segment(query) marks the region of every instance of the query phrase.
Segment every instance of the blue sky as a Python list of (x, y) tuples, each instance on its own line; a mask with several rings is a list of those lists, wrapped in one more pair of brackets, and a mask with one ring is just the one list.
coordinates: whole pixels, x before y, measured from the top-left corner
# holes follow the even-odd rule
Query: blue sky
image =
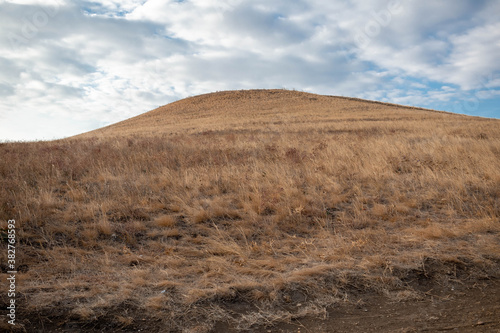
[(221, 90), (264, 88), (287, 88), (322, 94), (348, 96), (418, 106), (479, 116), (500, 118), (500, 0), (443, 0), (439, 1), (395, 0), (295, 0), (183, 0), (124, 0), (67, 1), (63, 0), (0, 0), (0, 140), (30, 140), (59, 138), (84, 132), (122, 120), (185, 97)]

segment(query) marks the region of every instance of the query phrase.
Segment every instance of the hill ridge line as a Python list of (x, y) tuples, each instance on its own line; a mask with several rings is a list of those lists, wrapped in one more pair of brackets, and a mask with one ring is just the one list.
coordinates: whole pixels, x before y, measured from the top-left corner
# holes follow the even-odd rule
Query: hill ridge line
[[(353, 112), (353, 116), (362, 118), (370, 113), (371, 117), (384, 114), (383, 110), (377, 110), (381, 106), (390, 108), (387, 112), (391, 113), (394, 117), (398, 117), (398, 111), (411, 110), (433, 114), (437, 116), (450, 115), (464, 117), (472, 117), (450, 112), (418, 107), (352, 97), (329, 95), (323, 95), (304, 91), (281, 89), (242, 89), (217, 91), (183, 98), (118, 122), (72, 137), (134, 134), (185, 133), (211, 128), (223, 130), (236, 126), (244, 126), (243, 122), (256, 121), (256, 116), (263, 124), (276, 118), (287, 117), (296, 118), (300, 114), (304, 117), (334, 118), (338, 116), (341, 121), (346, 112)], [(418, 117), (417, 113), (411, 117)]]
[(271, 92), (269, 91), (303, 94), (318, 96), (322, 97), (343, 99), (345, 100), (361, 102), (387, 106), (408, 109), (449, 114), (458, 116), (475, 117), (475, 116), (460, 114), (448, 111), (432, 109), (423, 107), (400, 104), (380, 101), (360, 98), (358, 97), (353, 97), (337, 95), (327, 95), (303, 91), (298, 90), (278, 89), (241, 89), (237, 90), (223, 90), (185, 97), (163, 105), (130, 118), (131, 119), (162, 108), (181, 102), (200, 97), (207, 97), (212, 95), (243, 92)]

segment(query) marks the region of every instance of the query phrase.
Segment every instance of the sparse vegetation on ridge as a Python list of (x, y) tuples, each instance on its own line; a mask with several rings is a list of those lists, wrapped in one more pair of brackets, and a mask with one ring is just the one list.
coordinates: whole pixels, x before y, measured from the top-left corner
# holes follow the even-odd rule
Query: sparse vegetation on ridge
[[(44, 324), (56, 327), (75, 320), (85, 327), (130, 328), (148, 322), (172, 331), (208, 331), (216, 321), (226, 321), (241, 329), (306, 315), (322, 315), (326, 307), (348, 299), (352, 288), (380, 292), (395, 300), (421, 297), (413, 275), (420, 273), (444, 283), (450, 280), (468, 281), (498, 274), (500, 251), (500, 121), (297, 92), (264, 90), (219, 93), (186, 99), (110, 127), (65, 140), (46, 142), (0, 144), (0, 221), (2, 229), (14, 217), (18, 222), (18, 262), (23, 265), (17, 280), (23, 304), (19, 316), (27, 326), (51, 319)], [(5, 250), (0, 257), (5, 262)]]

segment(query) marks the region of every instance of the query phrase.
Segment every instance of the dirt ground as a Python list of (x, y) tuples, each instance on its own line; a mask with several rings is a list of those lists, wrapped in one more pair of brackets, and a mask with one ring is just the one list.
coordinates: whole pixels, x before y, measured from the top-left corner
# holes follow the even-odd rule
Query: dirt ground
[[(471, 286), (458, 280), (444, 285), (433, 282), (416, 286), (422, 296), (416, 301), (393, 301), (385, 295), (363, 291), (350, 291), (348, 300), (329, 309), (323, 318), (307, 317), (269, 326), (252, 327), (250, 330), (242, 331), (221, 322), (216, 324), (211, 333), (255, 332), (260, 333), (285, 333), (375, 332), (398, 332), (402, 333), (419, 332), (500, 332), (500, 279), (494, 278), (474, 282)], [(55, 317), (50, 320), (43, 320), (44, 324), (32, 322), (32, 325), (17, 327), (16, 332), (154, 332), (165, 332), (165, 326), (144, 314), (144, 318), (125, 328), (120, 328), (112, 325), (104, 318), (97, 324), (86, 325), (76, 322), (58, 323)], [(30, 316), (34, 314), (20, 314)]]
[[(358, 295), (359, 302), (350, 302), (329, 310), (326, 319), (306, 318), (269, 328), (261, 327), (251, 331), (254, 332), (264, 333), (273, 332), (292, 332), (296, 333), (317, 332), (423, 332), (500, 332), (500, 280), (486, 280), (477, 283), (473, 286), (466, 286), (459, 283), (441, 287), (434, 285), (425, 292), (425, 297), (418, 301), (396, 302), (389, 302), (386, 297), (379, 295)], [(221, 324), (212, 332), (237, 332)]]

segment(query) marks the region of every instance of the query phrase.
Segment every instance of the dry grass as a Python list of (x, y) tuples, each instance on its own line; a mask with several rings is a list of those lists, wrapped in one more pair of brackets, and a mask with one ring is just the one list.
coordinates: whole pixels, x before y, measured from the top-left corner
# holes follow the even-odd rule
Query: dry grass
[[(25, 298), (26, 311), (49, 316), (55, 306), (61, 314), (57, 319), (96, 322), (103, 318), (117, 327), (127, 327), (142, 319), (137, 313), (162, 321), (164, 330), (207, 331), (215, 320), (235, 321), (242, 328), (308, 314), (322, 315), (325, 306), (347, 299), (351, 288), (377, 290), (399, 298), (417, 297), (407, 286), (409, 273), (423, 270), (430, 275), (432, 261), (436, 275), (457, 279), (457, 267), (468, 267), (469, 280), (497, 272), (500, 254), (500, 120), (490, 120), (356, 100), (285, 91), (245, 91), (204, 95), (175, 103), (110, 127), (62, 141), (0, 144), (0, 224), (5, 228), (8, 218), (18, 220), (18, 263), (29, 267), (19, 274), (19, 290)], [(242, 307), (235, 314), (234, 303)]]

